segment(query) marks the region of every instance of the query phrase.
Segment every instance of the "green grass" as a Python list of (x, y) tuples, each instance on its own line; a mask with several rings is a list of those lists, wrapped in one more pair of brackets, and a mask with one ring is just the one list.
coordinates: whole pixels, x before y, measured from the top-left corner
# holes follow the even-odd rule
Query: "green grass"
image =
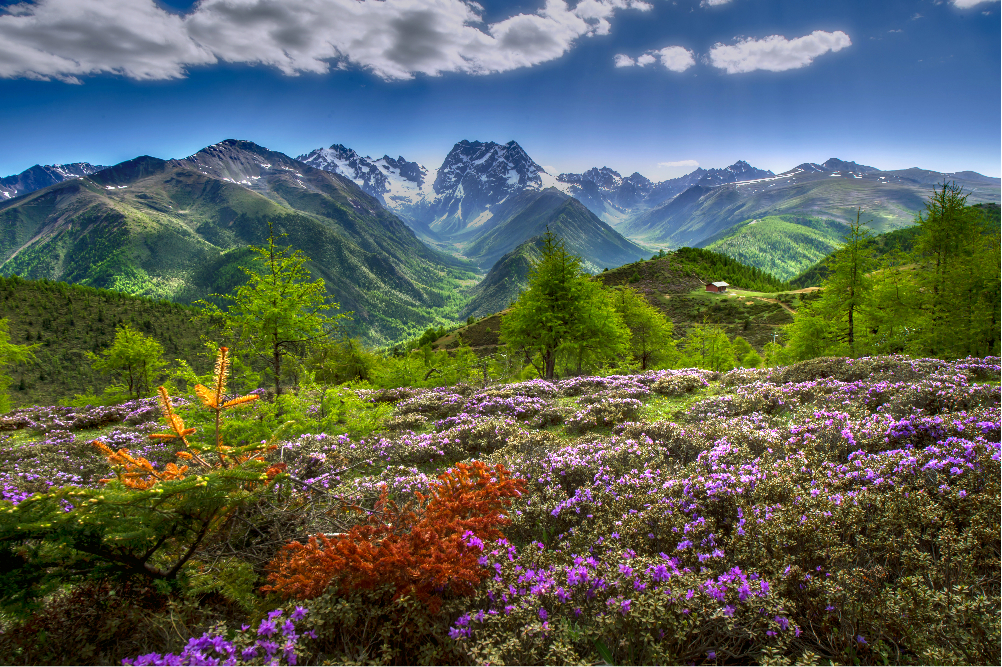
[(791, 216), (767, 216), (743, 222), (728, 230), (726, 235), (710, 243), (706, 248), (726, 255), (748, 265), (761, 269), (783, 280), (790, 280), (841, 246), (846, 227), (837, 221)]

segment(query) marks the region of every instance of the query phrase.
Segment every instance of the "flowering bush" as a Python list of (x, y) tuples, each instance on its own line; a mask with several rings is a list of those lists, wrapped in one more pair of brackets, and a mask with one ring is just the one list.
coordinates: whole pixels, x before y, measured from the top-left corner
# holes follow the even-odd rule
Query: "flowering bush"
[[(469, 387), (403, 392), (383, 398), (422, 433), (400, 428), (374, 433), (311, 433), (278, 444), (266, 464), (285, 463), (291, 480), (258, 501), (262, 507), (281, 502), (295, 508), (297, 535), (316, 534), (314, 544), (292, 547), (274, 562), (272, 585), (288, 596), (313, 595), (305, 624), (318, 635), (308, 646), (319, 663), (695, 663), (994, 664), (1000, 651), (1000, 424), (999, 358), (946, 361), (877, 356), (868, 359), (822, 359), (784, 368), (735, 370), (724, 375), (690, 369), (504, 385), (475, 391)], [(53, 411), (33, 443), (18, 437), (0, 445), (13, 463), (3, 472), (8, 509), (55, 483), (94, 484), (84, 437)], [(428, 516), (445, 470), (502, 464), (521, 495), (506, 496), (508, 524), (494, 523), (495, 533)], [(150, 429), (124, 421), (105, 425), (109, 445), (132, 448)], [(245, 551), (224, 552), (212, 545), (201, 548), (191, 562), (206, 563), (225, 554), (251, 579), (256, 575)], [(218, 652), (200, 624), (192, 650), (211, 660), (240, 660), (236, 653)], [(463, 502), (451, 506), (472, 508), (463, 520), (493, 521), (502, 511)], [(151, 466), (166, 466), (174, 451), (144, 449)], [(673, 405), (670, 419), (654, 419), (665, 404)], [(3, 558), (29, 558), (23, 549)]]
[(641, 400), (629, 398), (601, 398), (566, 419), (565, 423), (569, 431), (579, 433), (594, 428), (604, 426), (610, 426), (630, 420), (637, 416), (642, 406)]
[(413, 413), (420, 413), (428, 417), (442, 418), (456, 415), (461, 411), (466, 402), (465, 397), (459, 394), (431, 390), (405, 399), (396, 404), (395, 415), (405, 415)]
[(302, 599), (317, 597), (333, 584), (341, 590), (369, 589), (391, 583), (396, 589), (396, 598), (409, 594), (428, 604), (433, 614), (441, 604), (440, 592), (447, 590), (460, 595), (468, 593), (484, 574), (477, 561), (485, 539), (495, 539), (501, 534), (498, 528), (508, 522), (503, 511), (525, 483), (511, 478), (502, 466), (490, 470), (483, 463), (475, 462), (469, 466), (459, 463), (454, 470), (442, 475), (428, 495), (416, 493), (420, 505), (416, 511), (408, 507), (400, 509), (388, 498), (385, 486), (379, 503), (366, 524), (353, 527), (350, 532), (333, 540), (322, 534), (311, 537), (307, 545), (292, 541), (270, 565), (269, 584), (264, 590)]
[(123, 659), (121, 665), (204, 665), (213, 664), (236, 665), (296, 665), (305, 652), (299, 644), (304, 637), (315, 638), (317, 634), (311, 630), (299, 634), (295, 624), (307, 615), (308, 610), (298, 606), (286, 617), (283, 609), (276, 609), (268, 614), (255, 628), (245, 623), (236, 634), (227, 631), (225, 626), (219, 626), (199, 637), (191, 637), (180, 654), (165, 654), (151, 653), (138, 656), (132, 659)]

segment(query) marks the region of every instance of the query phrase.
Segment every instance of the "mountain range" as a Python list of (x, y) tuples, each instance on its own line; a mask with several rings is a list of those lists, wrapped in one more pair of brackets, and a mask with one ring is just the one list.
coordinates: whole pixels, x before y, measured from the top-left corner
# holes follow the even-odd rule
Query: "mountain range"
[(56, 165), (36, 165), (16, 175), (0, 178), (0, 201), (31, 192), (70, 179), (83, 177), (105, 169), (107, 167), (92, 165), (86, 162)]
[[(735, 224), (771, 215), (793, 215), (844, 223), (854, 218), (857, 207), (862, 207), (878, 232), (909, 226), (923, 208), (932, 187), (953, 180), (970, 192), (969, 203), (999, 202), (1001, 180), (969, 171), (946, 173), (915, 168), (887, 171), (832, 157), (823, 163), (804, 163), (779, 174), (754, 167), (742, 159), (723, 169), (697, 169), (684, 176), (655, 183), (637, 172), (625, 177), (609, 167), (593, 168), (581, 173), (549, 174), (514, 141), (506, 143), (460, 141), (451, 150), (439, 168), (426, 167), (402, 158), (371, 160), (339, 145), (313, 151), (298, 158), (347, 177), (383, 201), (425, 240), (458, 253), (469, 239), (488, 228), (502, 206), (518, 193), (554, 188), (580, 201), (591, 212), (622, 235), (649, 248), (705, 245)], [(320, 161), (324, 154), (342, 157)], [(407, 165), (407, 174), (395, 165)]]
[(943, 173), (919, 169), (888, 171), (834, 158), (821, 163), (804, 163), (778, 175), (740, 160), (723, 169), (698, 169), (681, 177), (656, 183), (636, 172), (626, 177), (608, 167), (551, 175), (516, 142), (458, 141), (437, 169), (388, 155), (372, 160), (339, 143), (292, 158), (247, 141), (227, 140), (182, 159), (165, 160), (144, 156), (108, 168), (82, 163), (38, 166), (0, 181), (0, 273), (64, 280), (186, 302), (231, 289), (243, 278), (237, 267), (248, 262), (248, 245), (263, 242), (268, 220), (312, 260), (310, 266), (345, 309), (356, 312), (352, 330), (371, 342), (389, 342), (429, 324), (508, 305), (524, 284), (540, 235), (548, 229), (559, 236), (592, 273), (630, 263), (657, 249), (685, 246), (709, 247), (787, 279), (838, 247), (845, 224), (861, 206), (877, 233), (908, 226), (923, 208), (931, 190), (944, 181), (956, 181), (970, 193), (969, 203), (1000, 201), (1000, 180), (972, 172)]
[(245, 277), (237, 267), (252, 261), (247, 245), (264, 245), (270, 221), (283, 242), (309, 256), (313, 276), (322, 277), (331, 296), (355, 316), (348, 329), (371, 343), (395, 341), (436, 322), (451, 321), (464, 302), (460, 287), (476, 280), (472, 265), (424, 245), (405, 224), (349, 180), (246, 141), (227, 140), (180, 160), (165, 160), (143, 156), (82, 177), (69, 179), (0, 203), (0, 273), (59, 280), (186, 302), (229, 291)]

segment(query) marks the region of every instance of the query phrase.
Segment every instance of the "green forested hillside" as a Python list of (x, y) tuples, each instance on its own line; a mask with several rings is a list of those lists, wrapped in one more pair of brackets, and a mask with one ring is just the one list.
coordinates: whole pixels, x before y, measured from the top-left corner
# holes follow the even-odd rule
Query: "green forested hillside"
[[(911, 226), (875, 236), (871, 242), (874, 249), (874, 257), (878, 259), (896, 252), (907, 253), (912, 251), (916, 239), (920, 230), (918, 226)], [(828, 274), (827, 263), (832, 255), (828, 255), (790, 280), (790, 284), (796, 288), (819, 286)], [(972, 207), (979, 210), (996, 226), (1000, 226), (1000, 205), (991, 203), (979, 203)]]
[(485, 269), (492, 266), (505, 255), (526, 241), (549, 231), (563, 239), (569, 250), (580, 257), (586, 270), (595, 272), (606, 266), (618, 266), (637, 259), (646, 253), (643, 249), (625, 238), (575, 199), (553, 188), (541, 192), (529, 191), (518, 196), (496, 213), (491, 225), (477, 235), (463, 250), (464, 255)]
[(691, 272), (707, 282), (724, 281), (744, 289), (765, 292), (775, 292), (790, 289), (787, 284), (769, 272), (758, 267), (749, 265), (724, 254), (704, 249), (683, 247), (673, 253), (674, 264), (683, 270)]
[(15, 405), (51, 405), (87, 392), (99, 393), (111, 383), (111, 377), (92, 370), (87, 352), (98, 353), (112, 345), (117, 325), (128, 325), (145, 334), (155, 337), (163, 346), (166, 360), (185, 359), (197, 367), (210, 363), (199, 361), (204, 352), (201, 335), (212, 338), (215, 331), (195, 322), (196, 308), (166, 301), (130, 296), (119, 292), (44, 280), (37, 281), (11, 277), (0, 279), (0, 319), (8, 319), (11, 343), (35, 345), (35, 361), (9, 367), (6, 372), (14, 379), (9, 392)]
[(83, 284), (184, 303), (232, 289), (242, 278), (237, 266), (246, 259), (246, 246), (263, 244), (270, 221), (286, 243), (310, 257), (309, 271), (325, 280), (328, 292), (344, 311), (354, 311), (351, 332), (372, 343), (383, 343), (411, 336), (429, 325), (452, 320), (466, 301), (462, 288), (476, 277), (467, 263), (427, 247), (399, 220), (347, 179), (318, 170), (248, 142), (225, 141), (184, 160), (165, 161), (149, 157), (138, 158), (84, 178), (61, 183), (0, 204), (0, 274)]
[(743, 222), (731, 228), (721, 235), (709, 240), (703, 247), (731, 257), (747, 265), (759, 268), (783, 280), (789, 280), (833, 251), (842, 244), (842, 237), (845, 233), (845, 225), (837, 221), (789, 215), (761, 217)]
[(515, 301), (527, 283), (527, 278), (532, 267), (541, 257), (541, 237), (533, 237), (499, 259), (484, 278), (469, 293), (470, 301), (460, 314), (462, 318), (470, 316), (481, 317), (502, 311)]

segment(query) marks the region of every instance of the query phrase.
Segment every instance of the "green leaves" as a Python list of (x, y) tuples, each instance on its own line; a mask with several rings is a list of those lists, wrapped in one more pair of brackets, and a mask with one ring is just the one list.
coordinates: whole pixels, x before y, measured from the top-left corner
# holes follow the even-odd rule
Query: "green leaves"
[(40, 596), (72, 579), (112, 577), (135, 574), (152, 579), (173, 580), (207, 534), (226, 521), (231, 511), (253, 501), (270, 489), (275, 480), (268, 482), (263, 461), (249, 461), (236, 468), (212, 470), (202, 475), (160, 482), (150, 490), (131, 489), (114, 479), (101, 489), (65, 487), (24, 500), (16, 506), (6, 503), (0, 504), (0, 551), (23, 551), (33, 544), (30, 555), (19, 562), (15, 559), (8, 562), (0, 576), (0, 601), (8, 602), (25, 595)]
[(1002, 294), (999, 223), (988, 218), (994, 209), (966, 205), (967, 196), (956, 184), (944, 184), (930, 196), (925, 213), (918, 218), (913, 251), (884, 252), (879, 263), (874, 259), (878, 246), (858, 218), (845, 238), (845, 246), (830, 258), (821, 299), (797, 311), (794, 324), (787, 330), (791, 358), (801, 360), (823, 355), (847, 355), (857, 357), (870, 354), (902, 353), (949, 358), (998, 354), (1000, 321), (998, 306)]
[(139, 398), (152, 392), (152, 387), (165, 366), (163, 358), (164, 351), (160, 342), (151, 336), (147, 336), (127, 325), (123, 325), (117, 329), (112, 347), (98, 355), (89, 352), (93, 370), (116, 374), (131, 398)]
[(17, 345), (11, 343), (7, 319), (0, 319), (0, 414), (8, 412), (11, 408), (10, 400), (7, 389), (11, 383), (11, 378), (6, 374), (5, 369), (8, 364), (21, 363), (33, 359), (33, 345)]
[(642, 371), (659, 366), (670, 367), (677, 359), (678, 355), (673, 337), (673, 323), (665, 317), (663, 313), (652, 305), (633, 288), (624, 287), (617, 290), (613, 299), (614, 306), (631, 333), (630, 344), (630, 351), (633, 357), (640, 365)]
[[(307, 257), (299, 250), (291, 252), (277, 245), (275, 235), (269, 222), (268, 247), (251, 249), (259, 256), (261, 268), (243, 268), (249, 281), (237, 289), (235, 295), (223, 297), (232, 302), (226, 314), (227, 331), (241, 341), (253, 352), (264, 358), (273, 376), (276, 395), (282, 394), (281, 383), (285, 356), (299, 356), (308, 343), (330, 335), (339, 321), (350, 317), (346, 314), (330, 314), (340, 308), (337, 303), (328, 301), (323, 278), (310, 282), (310, 272), (306, 267)], [(215, 313), (219, 310), (206, 303), (206, 313)]]
[(553, 379), (558, 357), (563, 356), (571, 367), (580, 372), (586, 363), (597, 364), (625, 352), (630, 333), (615, 310), (606, 290), (582, 271), (580, 258), (567, 252), (563, 242), (548, 231), (543, 237), (542, 258), (529, 274), (529, 286), (502, 320), (501, 338), (510, 348), (520, 352), (528, 362), (535, 366), (541, 377)]

